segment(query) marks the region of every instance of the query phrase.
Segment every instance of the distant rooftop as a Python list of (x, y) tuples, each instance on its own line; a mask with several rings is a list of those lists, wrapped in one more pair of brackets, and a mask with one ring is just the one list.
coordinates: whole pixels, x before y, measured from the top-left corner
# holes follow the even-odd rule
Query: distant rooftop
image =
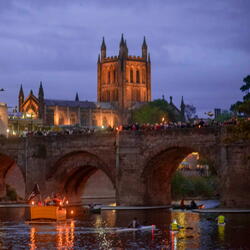
[(98, 108), (107, 109), (114, 109), (114, 106), (113, 108), (112, 104), (104, 102), (99, 102), (81, 101), (77, 101), (63, 100), (45, 99), (45, 104), (48, 106), (53, 106), (70, 107), (74, 107), (89, 108), (94, 109)]

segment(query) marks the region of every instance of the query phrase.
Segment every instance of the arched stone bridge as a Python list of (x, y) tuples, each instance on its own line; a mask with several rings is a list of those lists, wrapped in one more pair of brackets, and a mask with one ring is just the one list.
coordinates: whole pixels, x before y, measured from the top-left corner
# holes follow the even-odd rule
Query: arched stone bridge
[(54, 192), (66, 193), (74, 201), (79, 199), (79, 189), (82, 189), (91, 175), (100, 169), (109, 177), (116, 191), (116, 202), (121, 205), (156, 205), (169, 204), (171, 200), (170, 183), (171, 177), (182, 160), (191, 152), (197, 152), (215, 166), (219, 179), (220, 196), (223, 205), (227, 207), (250, 207), (250, 142), (224, 143), (225, 134), (221, 128), (189, 128), (187, 129), (171, 129), (164, 131), (151, 131), (147, 132), (135, 131), (123, 131), (118, 134), (112, 133), (104, 134), (55, 136), (0, 139), (0, 198), (5, 192), (5, 177), (11, 165), (15, 162), (21, 170), (25, 181), (26, 194), (31, 191), (35, 183), (39, 184), (44, 195)]

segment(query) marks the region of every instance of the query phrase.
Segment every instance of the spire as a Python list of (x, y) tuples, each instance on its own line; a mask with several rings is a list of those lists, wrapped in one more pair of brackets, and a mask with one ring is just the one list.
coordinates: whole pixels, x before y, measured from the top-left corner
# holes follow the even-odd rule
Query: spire
[(181, 107), (180, 105), (181, 111), (181, 120), (184, 121), (185, 121), (185, 106), (183, 97), (182, 95), (181, 103)]
[(19, 99), (20, 97), (24, 98), (24, 94), (22, 86), (22, 83), (19, 91)]
[(128, 57), (128, 49), (126, 39), (125, 41), (125, 48), (126, 54)]
[(151, 63), (150, 54), (149, 52), (148, 55), (148, 62)]
[(104, 36), (102, 42), (101, 46), (101, 50), (106, 50), (106, 46)]
[(121, 36), (120, 47), (121, 47), (125, 45), (123, 34), (123, 32)]
[(125, 40), (124, 39), (123, 34), (122, 34), (120, 43), (119, 56), (121, 58), (126, 58), (127, 56), (127, 52), (128, 52)]
[(97, 63), (100, 63), (100, 54), (98, 54), (98, 59)]
[(30, 95), (33, 95), (33, 90), (31, 89), (30, 91)]
[(106, 46), (104, 38), (104, 36), (102, 41), (101, 48), (101, 59), (102, 61), (105, 57), (106, 59)]
[(181, 108), (184, 107), (185, 107), (183, 96), (182, 95), (181, 104)]
[(142, 48), (146, 48), (147, 49), (146, 39), (144, 35), (144, 37), (142, 47)]
[(44, 95), (43, 86), (42, 85), (42, 81), (40, 81), (39, 91), (38, 95), (39, 99), (43, 99)]
[(18, 97), (19, 101), (18, 99), (19, 107), (19, 112), (22, 112), (22, 105), (24, 102), (24, 94), (22, 86), (22, 83), (19, 91), (19, 99)]
[(147, 57), (147, 47), (145, 35), (144, 37), (142, 47), (142, 56), (146, 61)]
[(173, 98), (174, 97), (170, 96), (170, 103), (172, 106), (173, 102)]
[(79, 102), (79, 99), (78, 92), (76, 92), (75, 101)]

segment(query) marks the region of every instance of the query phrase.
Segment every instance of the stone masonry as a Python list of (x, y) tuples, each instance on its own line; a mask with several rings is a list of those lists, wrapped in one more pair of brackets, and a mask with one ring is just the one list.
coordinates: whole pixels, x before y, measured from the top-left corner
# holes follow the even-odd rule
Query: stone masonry
[(99, 169), (108, 176), (116, 191), (116, 203), (122, 205), (165, 205), (171, 203), (171, 187), (170, 183), (172, 175), (182, 160), (191, 152), (199, 152), (200, 155), (208, 160), (215, 166), (219, 179), (220, 198), (223, 206), (228, 207), (250, 208), (250, 142), (238, 142), (227, 144), (223, 142), (224, 132), (220, 129), (210, 128), (170, 129), (166, 131), (152, 131), (148, 132), (132, 131), (123, 131), (118, 134), (112, 133), (97, 133), (90, 135), (78, 135), (56, 136), (0, 139), (0, 197), (5, 195), (5, 176), (10, 166), (15, 162), (21, 170), (25, 181), (26, 194), (30, 193), (35, 183), (40, 185), (42, 195), (46, 195), (52, 192), (60, 192), (66, 194), (72, 202), (80, 199), (79, 190), (83, 188), (89, 177)]

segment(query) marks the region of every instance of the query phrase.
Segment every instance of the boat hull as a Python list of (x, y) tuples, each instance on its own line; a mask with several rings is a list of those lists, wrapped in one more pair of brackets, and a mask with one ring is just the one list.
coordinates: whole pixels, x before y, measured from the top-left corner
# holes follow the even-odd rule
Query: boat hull
[(59, 221), (66, 220), (66, 209), (64, 208), (59, 207), (55, 206), (31, 206), (30, 209), (31, 220), (46, 220)]

